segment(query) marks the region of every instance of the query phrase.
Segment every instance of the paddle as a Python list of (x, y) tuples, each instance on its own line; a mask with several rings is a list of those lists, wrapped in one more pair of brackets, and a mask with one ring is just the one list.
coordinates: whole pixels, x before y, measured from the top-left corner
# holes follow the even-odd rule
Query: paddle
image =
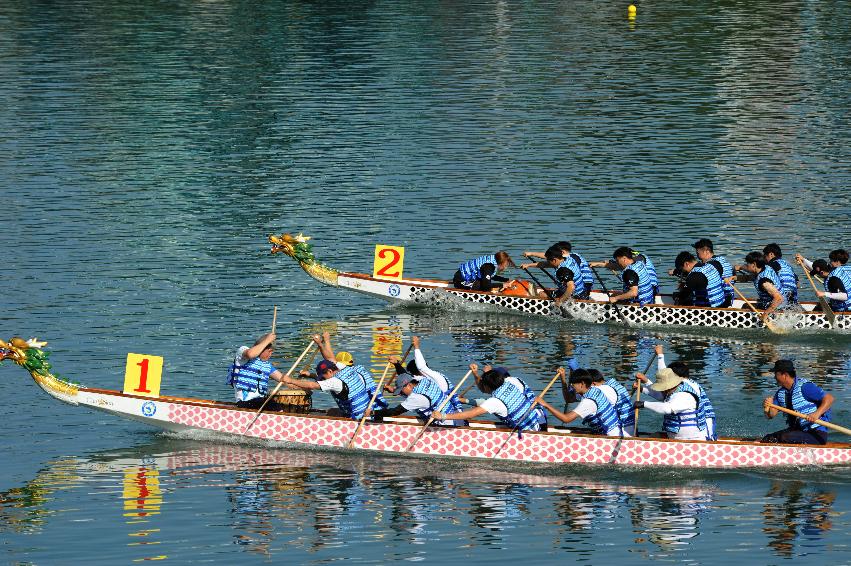
[[(851, 435), (851, 429), (846, 428), (820, 419), (814, 420), (814, 423), (841, 432), (848, 435)], [(779, 411), (801, 418), (807, 419), (807, 415), (772, 403), (768, 403), (768, 406)]]
[(835, 319), (835, 314), (824, 297), (818, 295), (818, 290), (812, 277), (802, 260), (799, 259), (798, 262), (801, 266), (816, 294), (819, 303), (822, 307), (822, 311), (832, 326), (834, 325)]
[[(760, 313), (756, 307), (752, 303), (737, 287), (736, 285), (732, 284), (730, 285), (739, 296), (758, 317), (762, 320)], [(766, 327), (774, 334), (785, 334), (785, 332), (777, 327), (770, 320), (766, 319), (762, 321)]]
[(538, 286), (539, 288), (543, 290), (545, 288), (544, 287), (540, 282), (528, 269), (524, 268), (522, 268)]
[[(453, 396), (455, 395), (463, 383), (472, 373), (472, 368), (463, 377), (437, 410), (437, 411), (442, 413), (444, 409)], [(407, 448), (406, 451), (410, 451), (416, 444), (423, 435), (435, 418), (431, 416)]]
[[(609, 296), (609, 292), (605, 284), (599, 274), (594, 267), (591, 267), (592, 272), (593, 272), (601, 286), (601, 287), (606, 295)], [(630, 326), (623, 314), (620, 310), (616, 301), (612, 303), (616, 312), (621, 320), (625, 326)]]
[[(392, 363), (388, 362), (386, 367), (369, 402), (359, 423), (354, 433), (346, 446), (347, 449), (352, 447), (354, 442), (366, 420), (380, 391), (382, 391), (384, 385), (384, 381), (390, 369), (393, 365)], [(412, 343), (406, 351), (401, 361), (403, 364), (413, 347)]]
[(543, 272), (550, 278), (552, 282), (558, 286), (559, 284), (558, 280), (546, 269), (543, 267), (539, 267), (539, 269)]
[[(270, 395), (268, 395), (254, 417), (245, 429), (242, 434), (246, 434), (259, 417), (266, 405), (276, 394), (283, 384), (283, 382), (279, 382)], [(315, 344), (312, 340), (311, 342), (297, 359), (285, 375), (287, 377), (289, 377), (309, 351)]]
[(561, 372), (557, 372), (555, 376), (551, 380), (541, 393), (535, 398), (530, 407), (518, 421), (518, 425), (514, 427), (500, 447), (495, 451), (491, 458), (493, 458), (497, 456), (512, 437), (519, 427), (525, 420), (539, 402), (546, 394), (555, 382), (561, 376)]
[[(633, 435), (637, 437), (638, 435), (638, 427), (639, 409), (635, 407), (634, 412), (634, 431)], [(657, 357), (657, 354), (654, 352), (643, 373), (646, 376)], [(636, 379), (637, 388), (636, 389), (636, 396), (635, 400), (636, 402), (640, 400), (641, 388), (641, 383), (639, 379)]]

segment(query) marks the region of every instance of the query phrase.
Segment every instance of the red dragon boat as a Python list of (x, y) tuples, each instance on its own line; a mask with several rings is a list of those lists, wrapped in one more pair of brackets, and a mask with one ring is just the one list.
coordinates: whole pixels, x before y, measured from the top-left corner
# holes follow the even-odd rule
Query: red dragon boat
[[(551, 465), (585, 464), (629, 466), (665, 466), (687, 468), (721, 468), (851, 464), (851, 444), (831, 443), (822, 446), (766, 444), (746, 439), (725, 438), (715, 442), (671, 440), (653, 437), (621, 438), (596, 436), (557, 427), (546, 432), (526, 432), (521, 436), (492, 422), (472, 422), (468, 427), (430, 427), (409, 450), (423, 425), (414, 417), (398, 417), (364, 426), (350, 449), (363, 452)], [(268, 440), (286, 447), (319, 448), (345, 451), (358, 426), (357, 421), (325, 415), (323, 411), (309, 411), (309, 405), (296, 412), (262, 412), (238, 408), (232, 403), (201, 399), (166, 396), (149, 397), (108, 390), (82, 387), (53, 375), (41, 342), (14, 338), (8, 343), (0, 341), (0, 362), (8, 359), (25, 368), (37, 384), (49, 395), (66, 403), (108, 413), (172, 432), (202, 431), (229, 440), (242, 438)]]

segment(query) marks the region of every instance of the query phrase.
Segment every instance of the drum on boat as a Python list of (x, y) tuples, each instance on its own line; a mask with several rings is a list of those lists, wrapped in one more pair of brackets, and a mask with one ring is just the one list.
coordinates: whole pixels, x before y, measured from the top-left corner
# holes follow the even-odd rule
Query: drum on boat
[(281, 411), (292, 413), (305, 414), (309, 413), (312, 408), (312, 393), (301, 390), (279, 390), (272, 399), (273, 402), (277, 403), (282, 407)]

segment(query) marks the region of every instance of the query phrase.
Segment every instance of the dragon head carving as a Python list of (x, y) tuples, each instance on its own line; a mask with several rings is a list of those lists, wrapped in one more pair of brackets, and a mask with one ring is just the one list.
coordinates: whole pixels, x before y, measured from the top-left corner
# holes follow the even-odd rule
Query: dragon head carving
[(289, 233), (285, 233), (280, 236), (270, 235), (268, 239), (272, 245), (271, 254), (279, 253), (283, 253), (295, 259), (301, 263), (313, 263), (315, 260), (310, 244), (307, 243), (310, 237), (305, 236), (301, 233), (295, 236)]
[(25, 340), (19, 337), (13, 337), (8, 343), (0, 339), (0, 362), (8, 359), (20, 365), (25, 367), (28, 362), (28, 351), (33, 350), (39, 350), (48, 343), (47, 342), (39, 341), (35, 338)]

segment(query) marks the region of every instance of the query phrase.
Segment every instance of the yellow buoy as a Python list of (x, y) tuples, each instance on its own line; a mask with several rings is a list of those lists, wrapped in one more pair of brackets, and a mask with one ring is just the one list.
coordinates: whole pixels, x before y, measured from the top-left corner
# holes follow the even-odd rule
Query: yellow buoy
[(633, 18), (636, 16), (637, 10), (636, 6), (632, 4), (628, 6), (628, 17)]

